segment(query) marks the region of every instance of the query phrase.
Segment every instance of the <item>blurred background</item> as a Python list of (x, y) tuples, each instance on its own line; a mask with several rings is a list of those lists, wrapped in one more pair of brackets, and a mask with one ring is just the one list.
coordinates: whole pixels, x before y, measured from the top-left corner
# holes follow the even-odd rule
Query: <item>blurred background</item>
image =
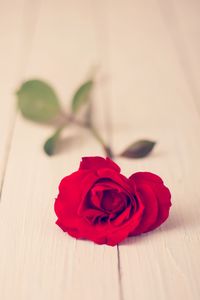
[(193, 119), (193, 115), (197, 116), (200, 109), (199, 99), (200, 89), (199, 80), (200, 76), (199, 41), (199, 34), (200, 28), (199, 15), (200, 3), (196, 0), (165, 1), (161, 0), (142, 1), (80, 0), (70, 1), (38, 0), (34, 1), (24, 0), (5, 1), (1, 0), (0, 21), (0, 47), (1, 51), (0, 64), (0, 77), (2, 83), (0, 93), (1, 105), (0, 118), (1, 122), (0, 131), (2, 142), (0, 150), (0, 162), (4, 161), (5, 149), (9, 142), (10, 133), (14, 127), (16, 112), (15, 106), (16, 100), (15, 93), (23, 81), (31, 79), (41, 79), (47, 81), (54, 87), (65, 110), (68, 112), (74, 90), (97, 68), (95, 79), (96, 85), (93, 96), (93, 101), (95, 108), (95, 121), (104, 132), (105, 139), (110, 141), (118, 151), (122, 148), (121, 141), (123, 135), (123, 144), (129, 143), (136, 139), (146, 137), (156, 140), (163, 140), (164, 134), (169, 135), (176, 140), (175, 131), (180, 129), (187, 130), (187, 121)]
[[(97, 66), (103, 80), (97, 82), (100, 86), (96, 96), (96, 104), (102, 115), (112, 120), (112, 124), (121, 124), (129, 122), (134, 126), (144, 124), (159, 126), (164, 123), (179, 122), (181, 112), (184, 107), (183, 98), (191, 99), (192, 103), (199, 109), (199, 63), (199, 33), (200, 29), (199, 20), (199, 1), (195, 0), (165, 1), (161, 0), (141, 1), (116, 1), (106, 0), (100, 1), (92, 0), (79, 1), (23, 0), (5, 1), (1, 0), (0, 24), (1, 46), (1, 76), (2, 80), (1, 97), (5, 97), (6, 91), (13, 92), (23, 80), (34, 78), (41, 78), (49, 81), (55, 87), (66, 108), (74, 90), (85, 78), (94, 66)], [(4, 116), (5, 109), (9, 109), (9, 105), (4, 105)], [(178, 110), (174, 109), (175, 105), (179, 106)], [(155, 118), (155, 111), (159, 111)]]
[[(75, 87), (84, 79), (93, 67), (97, 65), (101, 74), (105, 77), (104, 85), (100, 90), (99, 100), (112, 109), (112, 122), (137, 122), (137, 118), (143, 118), (146, 122), (160, 124), (169, 120), (173, 114), (173, 103), (180, 101), (180, 109), (182, 109), (182, 96), (188, 93), (188, 98), (192, 98), (198, 108), (199, 84), (199, 14), (199, 1), (195, 0), (165, 1), (161, 0), (141, 1), (128, 0), (124, 1), (95, 1), (87, 0), (83, 1), (23, 0), (5, 1), (1, 0), (1, 18), (0, 24), (1, 44), (1, 76), (3, 85), (10, 83), (11, 90), (14, 91), (22, 80), (38, 77), (52, 82), (66, 107)], [(160, 113), (155, 118), (153, 112), (157, 108)], [(171, 114), (166, 115), (165, 110), (171, 110)]]

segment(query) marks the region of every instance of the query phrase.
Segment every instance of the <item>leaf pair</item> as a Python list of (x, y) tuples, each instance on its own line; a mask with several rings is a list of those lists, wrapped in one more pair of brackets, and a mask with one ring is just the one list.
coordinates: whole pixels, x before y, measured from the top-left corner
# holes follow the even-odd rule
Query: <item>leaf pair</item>
[[(30, 80), (23, 83), (17, 93), (18, 102), (18, 106), (21, 112), (24, 117), (33, 121), (42, 123), (53, 124), (53, 122), (62, 112), (61, 106), (57, 95), (53, 88), (47, 83), (41, 80)], [(90, 97), (90, 93), (93, 85), (93, 80), (88, 80), (78, 88), (73, 97), (71, 103), (71, 108), (72, 114), (76, 114), (84, 104), (88, 102)], [(59, 140), (60, 134), (64, 126), (61, 126), (56, 129), (52, 136), (48, 138), (44, 145), (44, 150), (48, 155), (52, 155), (55, 150), (56, 144)]]
[[(55, 91), (50, 85), (43, 81), (39, 80), (29, 80), (22, 84), (22, 85), (17, 93), (18, 101), (18, 105), (24, 117), (33, 121), (40, 122), (49, 122), (57, 116), (61, 111), (61, 107), (57, 96)], [(78, 112), (81, 107), (89, 100), (89, 96), (93, 85), (93, 81), (89, 80), (80, 86), (75, 93), (72, 99), (71, 105), (71, 109), (74, 114)]]

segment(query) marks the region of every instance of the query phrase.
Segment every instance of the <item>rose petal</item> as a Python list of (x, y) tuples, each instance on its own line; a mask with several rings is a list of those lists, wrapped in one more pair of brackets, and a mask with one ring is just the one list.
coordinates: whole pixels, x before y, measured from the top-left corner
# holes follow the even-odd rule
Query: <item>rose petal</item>
[[(162, 224), (168, 217), (171, 204), (171, 195), (168, 188), (164, 185), (162, 179), (158, 176), (152, 173), (146, 172), (139, 172), (134, 174), (130, 177), (130, 181), (135, 183), (136, 188), (140, 193), (141, 200), (143, 201), (145, 208), (145, 212), (141, 224), (136, 233), (141, 234), (139, 233), (147, 232), (156, 228)], [(157, 218), (153, 221), (154, 217), (156, 213), (156, 205), (157, 207)]]
[(141, 182), (145, 182), (150, 181), (159, 183), (163, 184), (163, 180), (157, 175), (153, 173), (149, 172), (137, 172), (135, 173), (129, 177), (129, 179), (133, 179), (134, 181)]
[(129, 195), (133, 195), (135, 191), (134, 189), (134, 185), (130, 185), (129, 179), (128, 179), (124, 176), (121, 174), (117, 173), (111, 169), (99, 169), (97, 172), (97, 176), (100, 178), (109, 179), (114, 182), (114, 183), (119, 185), (124, 192)]
[[(63, 226), (70, 225), (70, 224), (75, 226), (79, 222), (77, 213), (79, 207), (82, 200), (82, 192), (87, 193), (89, 188), (90, 188), (90, 185), (84, 185), (85, 181), (88, 177), (89, 176), (96, 180), (96, 176), (90, 172), (86, 171), (77, 171), (68, 176), (64, 177), (60, 183), (59, 188), (59, 194), (55, 201), (54, 208), (56, 214), (59, 220), (62, 222)], [(92, 181), (90, 180), (90, 181), (92, 185)]]
[(105, 159), (101, 157), (95, 156), (97, 157), (83, 157), (81, 162), (80, 163), (79, 170), (97, 170), (101, 168), (106, 168), (114, 170), (119, 173), (120, 173), (120, 167), (109, 158), (108, 157)]
[[(143, 184), (139, 184), (138, 187), (136, 194), (137, 198), (140, 198), (144, 205), (144, 213), (141, 221), (138, 227), (132, 232), (128, 235), (137, 235), (147, 231), (150, 227), (152, 225), (156, 222), (158, 215), (158, 205), (156, 196), (149, 185), (142, 183)], [(152, 199), (152, 201), (149, 201), (149, 199)]]
[(128, 220), (130, 216), (131, 210), (133, 210), (133, 208), (129, 205), (123, 212), (112, 221), (111, 220), (112, 224), (114, 224), (116, 226), (121, 224), (127, 220)]
[(154, 186), (154, 191), (157, 195), (158, 207), (159, 209), (157, 221), (150, 227), (148, 231), (152, 230), (158, 227), (168, 218), (169, 214), (169, 210), (171, 205), (171, 200), (170, 202), (171, 196), (171, 194), (168, 188), (163, 185), (163, 186), (160, 185)]

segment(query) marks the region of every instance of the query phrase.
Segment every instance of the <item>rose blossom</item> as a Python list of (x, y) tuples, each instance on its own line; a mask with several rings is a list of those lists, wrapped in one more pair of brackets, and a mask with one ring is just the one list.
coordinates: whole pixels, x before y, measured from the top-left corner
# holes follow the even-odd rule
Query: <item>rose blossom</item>
[(113, 246), (119, 243), (127, 237), (144, 233), (154, 229), (162, 224), (168, 217), (171, 204), (171, 197), (169, 189), (164, 185), (162, 179), (157, 175), (147, 172), (138, 172), (127, 178), (120, 173), (120, 167), (109, 158), (93, 157), (83, 157), (78, 170), (70, 175), (63, 178), (59, 186), (59, 194), (55, 201), (55, 211), (58, 218), (56, 224), (73, 237), (78, 238), (88, 239), (100, 244), (107, 244)]

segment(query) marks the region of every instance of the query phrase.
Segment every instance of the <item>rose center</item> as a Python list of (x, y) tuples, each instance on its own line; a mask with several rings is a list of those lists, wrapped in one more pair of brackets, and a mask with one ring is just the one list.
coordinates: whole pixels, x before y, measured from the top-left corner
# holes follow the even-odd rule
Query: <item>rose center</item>
[(104, 190), (101, 201), (101, 205), (102, 209), (106, 210), (107, 212), (111, 212), (113, 213), (119, 211), (124, 207), (125, 203), (125, 195), (114, 190), (106, 190), (105, 192)]
[[(104, 223), (112, 221), (113, 222), (117, 222), (118, 218), (121, 223), (123, 221), (125, 212), (127, 209), (129, 215), (130, 202), (130, 198), (119, 185), (111, 182), (102, 182), (93, 186), (93, 187), (89, 192), (79, 212), (83, 216), (90, 222), (94, 224), (95, 223)], [(123, 216), (120, 218), (121, 214)]]

